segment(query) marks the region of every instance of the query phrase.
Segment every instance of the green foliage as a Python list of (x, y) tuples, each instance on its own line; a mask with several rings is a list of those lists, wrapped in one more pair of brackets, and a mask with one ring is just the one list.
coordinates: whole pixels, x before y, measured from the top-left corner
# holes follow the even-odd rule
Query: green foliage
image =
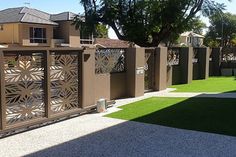
[[(81, 4), (84, 6), (85, 12), (85, 23), (91, 31), (95, 29), (97, 24), (101, 22), (102, 24), (109, 25), (115, 32), (119, 39), (126, 40), (133, 42), (141, 46), (158, 46), (159, 42), (164, 42), (170, 39), (171, 40), (176, 39), (176, 36), (182, 33), (188, 29), (191, 25), (197, 13), (201, 11), (206, 15), (210, 15), (217, 9), (223, 9), (225, 5), (209, 0), (160, 0), (156, 1), (142, 0), (102, 0), (98, 1), (94, 0), (80, 0)], [(192, 26), (191, 29), (195, 29)]]
[(221, 44), (219, 40), (207, 39), (204, 40), (204, 45), (206, 45), (211, 48), (215, 48), (220, 47)]
[(199, 34), (203, 34), (203, 29), (207, 27), (205, 23), (200, 20), (200, 17), (195, 17), (197, 18), (193, 18), (192, 23), (190, 23), (189, 29), (190, 29), (195, 33)]
[[(203, 29), (206, 28), (206, 24), (201, 21), (200, 18), (201, 17), (195, 17), (190, 20), (189, 21), (185, 26), (181, 32), (172, 32), (170, 36), (165, 38), (165, 39), (161, 41), (165, 43), (167, 47), (172, 46), (179, 44), (180, 44), (179, 37), (180, 37), (180, 33), (187, 31), (193, 31), (195, 33), (201, 34), (203, 33)], [(187, 46), (183, 45), (181, 46), (185, 46), (185, 47)]]
[(107, 25), (97, 24), (94, 36), (96, 38), (108, 38), (108, 28), (105, 26)]
[(222, 24), (223, 26), (223, 46), (231, 46), (235, 45), (236, 33), (236, 15), (229, 13), (222, 13), (218, 12), (210, 17), (210, 24), (209, 30), (206, 35), (206, 39), (205, 42), (206, 46), (210, 46), (211, 47), (212, 45), (216, 46), (216, 45), (220, 46), (220, 44), (216, 44), (216, 43), (220, 43), (220, 41), (222, 37)]
[(231, 43), (233, 47), (236, 47), (236, 38), (235, 38), (231, 40)]

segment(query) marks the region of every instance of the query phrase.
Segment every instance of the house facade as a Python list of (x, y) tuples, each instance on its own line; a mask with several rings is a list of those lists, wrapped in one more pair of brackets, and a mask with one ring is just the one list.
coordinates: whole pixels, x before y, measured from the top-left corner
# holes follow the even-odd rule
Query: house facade
[(192, 31), (190, 32), (185, 32), (180, 35), (180, 45), (189, 46), (195, 47), (199, 47), (203, 46), (204, 36), (201, 35), (193, 32)]
[(17, 8), (11, 8), (0, 11), (0, 45), (6, 45), (10, 47), (13, 46), (34, 46), (53, 47), (57, 46), (76, 47), (81, 47), (80, 38), (80, 30), (76, 30), (72, 23), (74, 18), (76, 14), (69, 12), (65, 12), (58, 14), (49, 14), (35, 9), (24, 7)]

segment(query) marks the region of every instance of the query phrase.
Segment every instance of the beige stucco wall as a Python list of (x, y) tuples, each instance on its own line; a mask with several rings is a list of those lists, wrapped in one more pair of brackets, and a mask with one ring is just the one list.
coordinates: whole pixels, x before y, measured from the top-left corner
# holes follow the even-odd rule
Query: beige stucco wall
[(95, 77), (95, 101), (96, 101), (102, 98), (109, 100), (110, 100), (110, 85), (111, 87), (110, 78), (111, 77), (110, 74), (96, 74)]
[(185, 36), (180, 36), (180, 43), (184, 43), (187, 44), (187, 37)]
[(13, 44), (18, 44), (19, 42), (19, 24), (15, 23), (11, 23), (13, 24), (3, 24), (3, 30), (0, 30), (0, 43)]
[(75, 29), (75, 26), (71, 24), (73, 23), (70, 21), (62, 21), (58, 22), (59, 24), (59, 26), (54, 29), (54, 38), (57, 39), (64, 39), (64, 42), (70, 44), (70, 47), (80, 47), (80, 31)]
[(71, 22), (69, 22), (69, 39), (70, 47), (80, 47), (80, 31), (75, 29), (75, 26), (71, 24), (73, 23)]
[[(21, 23), (23, 24), (19, 24), (19, 41), (20, 41), (19, 43), (24, 46), (50, 46), (51, 44), (51, 39), (53, 39), (53, 30), (54, 26), (50, 25), (46, 25), (32, 24), (25, 24)], [(47, 43), (30, 43), (30, 27), (45, 28), (46, 28), (46, 33)]]
[[(3, 27), (4, 28), (0, 33), (0, 43), (13, 44), (18, 44), (21, 46), (51, 46), (52, 39), (63, 39), (64, 43), (68, 43), (71, 47), (80, 47), (80, 31), (75, 29), (75, 26), (71, 24), (73, 23), (70, 21), (61, 21), (63, 22), (59, 22), (59, 26), (45, 25), (36, 24), (20, 23), (4, 24)], [(30, 43), (30, 27), (45, 28), (46, 28), (47, 43)]]
[(69, 43), (69, 25), (67, 21), (62, 21), (60, 22), (56, 22), (60, 25), (56, 27), (55, 26), (54, 33), (54, 39), (64, 39), (65, 44), (66, 43)]

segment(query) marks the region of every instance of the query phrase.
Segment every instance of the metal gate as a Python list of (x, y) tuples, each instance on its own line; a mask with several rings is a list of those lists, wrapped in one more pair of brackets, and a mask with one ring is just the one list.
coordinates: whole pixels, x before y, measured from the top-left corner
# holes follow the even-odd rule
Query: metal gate
[(154, 89), (155, 81), (154, 82), (155, 74), (155, 64), (154, 51), (156, 50), (152, 49), (146, 49), (145, 52), (145, 63), (144, 67), (145, 77), (145, 82), (144, 84), (145, 88), (144, 88), (146, 93), (147, 92), (154, 90), (152, 89)]
[(6, 50), (0, 51), (0, 80), (1, 93), (0, 124), (0, 133), (2, 133), (37, 124), (48, 122), (55, 119), (61, 118), (82, 112), (81, 99), (81, 86), (80, 82), (81, 62), (82, 50), (56, 50), (50, 50)]

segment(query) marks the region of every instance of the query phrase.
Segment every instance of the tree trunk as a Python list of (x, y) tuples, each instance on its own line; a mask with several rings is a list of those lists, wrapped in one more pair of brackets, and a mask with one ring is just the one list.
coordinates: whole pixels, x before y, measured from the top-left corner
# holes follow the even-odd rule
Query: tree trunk
[(159, 47), (157, 46), (159, 45), (161, 41), (159, 36), (158, 33), (152, 33), (152, 42), (151, 46), (155, 47)]

